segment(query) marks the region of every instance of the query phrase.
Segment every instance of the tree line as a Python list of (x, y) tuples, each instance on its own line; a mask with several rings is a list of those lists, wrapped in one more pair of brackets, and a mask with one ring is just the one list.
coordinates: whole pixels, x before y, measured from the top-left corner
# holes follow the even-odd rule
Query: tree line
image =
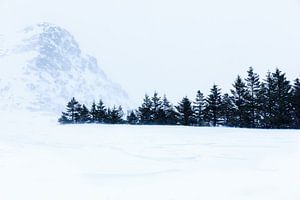
[(238, 75), (232, 86), (230, 93), (222, 94), (220, 87), (215, 84), (212, 87), (209, 94), (205, 97), (199, 89), (193, 102), (186, 96), (176, 105), (172, 104), (165, 95), (161, 98), (156, 91), (152, 97), (146, 94), (141, 105), (136, 109), (128, 112), (125, 119), (122, 106), (109, 108), (105, 106), (102, 100), (97, 103), (94, 102), (89, 110), (84, 103), (82, 106), (74, 97), (67, 103), (66, 110), (58, 120), (61, 124), (76, 123), (97, 123), (120, 124), (125, 123), (129, 124), (152, 125), (174, 125), (197, 126), (220, 126), (250, 128), (300, 128), (300, 82), (298, 78), (292, 83), (286, 78), (285, 74), (277, 68), (273, 73), (268, 72), (265, 78), (261, 80), (258, 74), (250, 66), (245, 79)]

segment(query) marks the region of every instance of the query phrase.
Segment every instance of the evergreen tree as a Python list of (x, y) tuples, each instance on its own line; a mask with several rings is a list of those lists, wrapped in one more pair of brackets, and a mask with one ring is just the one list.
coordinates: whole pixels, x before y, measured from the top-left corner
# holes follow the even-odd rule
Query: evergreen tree
[(171, 125), (177, 124), (177, 114), (174, 108), (174, 107), (169, 101), (166, 96), (165, 94), (162, 101), (162, 108), (165, 114), (165, 119), (164, 124)]
[(92, 123), (96, 123), (97, 122), (97, 118), (98, 112), (97, 107), (95, 101), (93, 101), (90, 111), (90, 122)]
[(138, 111), (139, 120), (141, 124), (148, 124), (152, 123), (153, 119), (152, 121), (152, 102), (148, 95), (146, 93), (145, 95), (145, 99), (144, 97), (143, 102), (141, 106), (141, 107), (138, 108), (139, 113)]
[(200, 90), (198, 90), (197, 93), (193, 108), (194, 110), (194, 114), (195, 122), (197, 126), (203, 126), (204, 124), (204, 114), (203, 110), (204, 110), (205, 101), (203, 93), (202, 94)]
[(259, 119), (258, 122), (258, 127), (261, 128), (267, 128), (269, 125), (269, 109), (270, 111), (268, 104), (269, 106), (269, 100), (268, 102), (269, 97), (267, 96), (268, 92), (267, 84), (264, 82), (263, 81), (260, 85), (260, 89), (257, 95), (258, 105), (257, 103), (258, 109), (258, 114), (257, 114)]
[(96, 107), (96, 121), (99, 123), (105, 123), (107, 119), (107, 110), (102, 100), (100, 98), (99, 102)]
[(121, 106), (120, 105), (117, 109), (116, 106), (112, 106), (114, 107), (111, 110), (110, 107), (107, 111), (107, 122), (113, 124), (118, 124), (123, 122), (122, 118), (124, 114)]
[(81, 110), (80, 108), (80, 112), (79, 114), (80, 116), (79, 119), (80, 117), (79, 122), (81, 123), (85, 123), (90, 122), (90, 113), (87, 107), (83, 104)]
[(293, 89), (293, 93), (292, 102), (294, 110), (294, 128), (298, 128), (299, 130), (300, 126), (300, 82), (298, 78), (295, 81)]
[(180, 101), (182, 102), (179, 102), (178, 106), (176, 106), (177, 111), (179, 116), (179, 121), (181, 125), (191, 125), (193, 122), (193, 111), (192, 107), (191, 102), (188, 98), (189, 97), (185, 97)]
[(271, 128), (275, 127), (274, 121), (275, 115), (275, 103), (276, 99), (275, 92), (276, 86), (275, 81), (270, 71), (269, 73), (268, 71), (267, 76), (265, 82), (265, 84), (263, 85), (262, 92), (265, 92), (263, 97), (260, 99), (264, 101), (262, 103), (261, 101), (262, 108), (264, 112), (263, 123), (264, 121), (265, 128)]
[(135, 125), (133, 124), (138, 124), (138, 118), (136, 114), (135, 115), (136, 112), (135, 111), (131, 111), (127, 117), (127, 122), (130, 124)]
[(217, 126), (219, 123), (221, 119), (222, 115), (222, 106), (221, 93), (221, 89), (219, 89), (217, 85), (214, 84), (209, 95), (206, 99), (206, 106), (204, 111), (205, 113), (205, 118), (207, 122), (213, 126)]
[(235, 116), (234, 125), (238, 127), (249, 127), (249, 114), (247, 108), (247, 99), (249, 95), (245, 84), (239, 74), (236, 80), (233, 85), (234, 88), (231, 92), (233, 96), (233, 101), (235, 112)]
[(290, 128), (292, 125), (292, 106), (291, 102), (292, 98), (292, 88), (284, 73), (282, 73), (279, 69), (275, 69), (277, 70), (272, 74), (274, 80), (275, 86), (274, 94), (275, 98), (274, 112), (274, 116), (272, 120), (273, 124), (273, 128)]
[(228, 126), (230, 127), (234, 125), (234, 112), (233, 97), (226, 93), (227, 94), (224, 94), (222, 98), (221, 109), (221, 115), (223, 120), (223, 124), (224, 126)]
[(81, 118), (82, 106), (79, 102), (78, 105), (77, 104), (75, 111), (76, 109), (75, 116), (75, 123), (81, 123)]
[(157, 92), (154, 92), (154, 94), (151, 100), (152, 100), (152, 105), (151, 110), (152, 114), (151, 119), (152, 119), (154, 124), (163, 124), (163, 123), (165, 119), (165, 114), (162, 108), (162, 102), (160, 97), (159, 97)]
[(249, 76), (245, 79), (247, 87), (248, 93), (250, 95), (247, 95), (247, 108), (249, 111), (250, 116), (249, 117), (250, 123), (249, 123), (251, 128), (255, 128), (259, 126), (259, 118), (260, 120), (259, 113), (259, 102), (258, 97), (261, 86), (260, 85), (260, 79), (258, 74), (254, 72), (253, 68), (251, 66), (247, 72)]
[(62, 116), (58, 119), (58, 122), (61, 124), (68, 124), (72, 123), (72, 122), (69, 117), (68, 113), (64, 112), (62, 112)]
[(268, 72), (267, 77), (265, 81), (261, 86), (261, 91), (260, 89), (259, 95), (260, 109), (263, 114), (261, 116), (262, 120), (261, 121), (262, 127), (267, 128), (288, 128), (292, 126), (292, 88), (284, 73), (282, 73), (279, 69), (275, 69), (277, 70), (273, 73)]
[(79, 118), (80, 114), (79, 114), (81, 106), (77, 100), (73, 97), (67, 104), (66, 108), (66, 112), (63, 112), (61, 118), (59, 120), (60, 123), (77, 123), (79, 122)]

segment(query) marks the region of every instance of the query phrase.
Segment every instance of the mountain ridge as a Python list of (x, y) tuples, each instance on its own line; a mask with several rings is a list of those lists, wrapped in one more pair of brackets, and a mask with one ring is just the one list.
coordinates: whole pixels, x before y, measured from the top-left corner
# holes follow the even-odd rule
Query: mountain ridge
[[(2, 108), (11, 109), (15, 107), (19, 109), (26, 109), (38, 111), (43, 111), (58, 112), (62, 110), (69, 99), (75, 97), (82, 102), (89, 105), (93, 100), (97, 101), (101, 98), (108, 106), (117, 105), (128, 106), (129, 100), (127, 93), (117, 84), (110, 80), (99, 66), (95, 58), (83, 52), (73, 36), (67, 30), (55, 25), (48, 23), (42, 23), (28, 27), (18, 33), (18, 37), (11, 44), (8, 39), (6, 44), (1, 48), (0, 62), (7, 67), (2, 67), (1, 74), (5, 74), (0, 79), (0, 96), (2, 100)], [(4, 35), (1, 39), (6, 40)]]

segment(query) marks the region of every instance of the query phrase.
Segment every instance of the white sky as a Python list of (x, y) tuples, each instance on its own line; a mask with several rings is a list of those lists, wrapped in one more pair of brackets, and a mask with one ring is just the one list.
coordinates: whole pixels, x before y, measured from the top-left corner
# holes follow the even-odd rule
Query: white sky
[(69, 30), (75, 37), (84, 51), (96, 57), (101, 66), (111, 79), (121, 84), (133, 99), (141, 100), (145, 92), (152, 93), (155, 89), (161, 94), (165, 92), (172, 101), (177, 101), (184, 95), (194, 98), (196, 90), (200, 89), (206, 93), (214, 82), (219, 85), (227, 92), (237, 74), (245, 75), (249, 66), (253, 66), (263, 77), (269, 69), (273, 71), (276, 66), (288, 74), (289, 79), (294, 79), (300, 75), (300, 0), (208, 0), (151, 0), (147, 1), (135, 0), (12, 0), (0, 0), (0, 13), (1, 33), (45, 21), (57, 24)]

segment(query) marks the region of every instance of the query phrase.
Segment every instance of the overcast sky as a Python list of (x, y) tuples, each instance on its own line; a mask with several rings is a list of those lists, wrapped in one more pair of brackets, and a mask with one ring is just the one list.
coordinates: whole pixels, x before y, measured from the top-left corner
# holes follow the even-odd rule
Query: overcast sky
[(146, 91), (151, 93), (155, 90), (161, 93), (166, 93), (173, 102), (185, 95), (194, 98), (197, 89), (202, 89), (206, 94), (213, 83), (220, 85), (227, 93), (237, 74), (245, 75), (249, 66), (253, 66), (257, 72), (264, 76), (268, 70), (272, 71), (277, 67), (286, 72), (289, 78), (293, 79), (300, 76), (300, 0), (294, 0), (205, 0), (112, 0), (0, 0), (0, 14), (1, 32), (12, 30), (45, 21), (62, 26), (71, 32), (85, 52), (94, 56), (98, 59), (100, 65), (112, 80), (121, 84), (133, 99), (141, 99)]

